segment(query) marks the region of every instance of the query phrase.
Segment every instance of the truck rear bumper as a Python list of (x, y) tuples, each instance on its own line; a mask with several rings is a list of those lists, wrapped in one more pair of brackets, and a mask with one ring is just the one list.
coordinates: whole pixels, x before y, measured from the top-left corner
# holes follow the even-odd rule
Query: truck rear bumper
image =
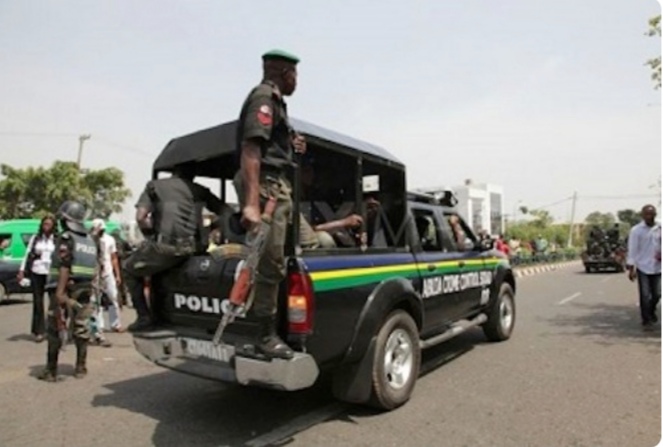
[(234, 346), (221, 344), (215, 347), (211, 341), (182, 336), (171, 330), (159, 330), (134, 334), (133, 339), (136, 350), (149, 360), (159, 365), (176, 371), (214, 380), (291, 391), (307, 388), (314, 384), (319, 374), (318, 366), (311, 355), (297, 352), (292, 360), (273, 359), (263, 360), (236, 354)]
[(591, 260), (589, 259), (582, 262), (586, 266), (594, 268), (617, 268), (624, 265), (622, 262), (615, 260)]

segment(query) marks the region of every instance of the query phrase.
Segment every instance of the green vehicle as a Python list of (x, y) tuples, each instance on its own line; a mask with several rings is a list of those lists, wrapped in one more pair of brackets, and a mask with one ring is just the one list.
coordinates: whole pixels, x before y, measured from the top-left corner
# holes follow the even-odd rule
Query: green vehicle
[[(18, 219), (16, 220), (0, 221), (0, 300), (6, 299), (11, 293), (28, 293), (32, 290), (28, 287), (21, 287), (16, 280), (16, 276), (19, 270), (20, 265), (26, 254), (28, 244), (32, 236), (37, 233), (41, 221), (38, 219)], [(110, 233), (116, 229), (120, 229), (120, 222), (108, 221), (106, 231)], [(92, 221), (86, 221), (86, 227), (90, 228)]]
[[(0, 221), (0, 259), (7, 262), (15, 262), (20, 263), (25, 256), (28, 244), (32, 236), (37, 233), (40, 223), (40, 219), (19, 219), (15, 220)], [(109, 233), (120, 228), (120, 222), (108, 221), (106, 231)], [(87, 228), (91, 227), (91, 220), (85, 223)]]

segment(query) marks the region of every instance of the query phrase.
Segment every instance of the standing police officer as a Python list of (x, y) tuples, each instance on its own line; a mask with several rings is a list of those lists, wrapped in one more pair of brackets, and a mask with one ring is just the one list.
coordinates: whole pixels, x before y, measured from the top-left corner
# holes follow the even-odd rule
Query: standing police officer
[(96, 273), (98, 250), (94, 240), (88, 235), (83, 223), (86, 212), (84, 205), (74, 201), (66, 201), (60, 208), (56, 216), (63, 231), (59, 237), (53, 255), (50, 275), (46, 287), (49, 294), (49, 308), (47, 322), (47, 335), (48, 343), (46, 368), (38, 378), (54, 383), (57, 379), (57, 369), (59, 352), (65, 340), (67, 331), (65, 322), (67, 313), (73, 321), (73, 336), (76, 348), (76, 363), (74, 377), (81, 378), (87, 374), (86, 362), (88, 345), (90, 337), (90, 319), (92, 312), (90, 301), (92, 293), (92, 283)]
[(297, 57), (284, 51), (274, 50), (263, 54), (263, 81), (250, 92), (242, 107), (238, 124), (237, 147), (240, 168), (233, 180), (241, 207), (243, 224), (251, 229), (256, 228), (261, 221), (261, 207), (271, 195), (278, 201), (272, 219), (272, 224), (265, 246), (265, 250), (258, 264), (255, 282), (249, 302), (253, 301), (253, 312), (261, 324), (257, 349), (269, 357), (289, 359), (294, 356), (294, 351), (276, 335), (276, 308), (279, 285), (285, 276), (284, 243), (292, 209), (291, 185), (286, 176), (286, 170), (292, 166), (292, 150), (303, 154), (306, 150), (306, 143), (303, 137), (298, 135), (292, 130), (288, 118), (286, 104), (283, 97), (292, 95), (297, 86)]

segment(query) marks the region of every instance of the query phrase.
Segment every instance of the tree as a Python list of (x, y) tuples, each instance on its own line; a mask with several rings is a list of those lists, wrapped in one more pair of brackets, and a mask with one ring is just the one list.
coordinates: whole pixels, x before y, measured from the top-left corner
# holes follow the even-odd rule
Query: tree
[(0, 165), (0, 174), (4, 177), (0, 181), (0, 218), (5, 219), (38, 217), (55, 212), (60, 204), (67, 200), (77, 200), (84, 203), (92, 216), (108, 219), (112, 213), (120, 211), (122, 202), (131, 195), (129, 189), (125, 187), (123, 173), (116, 168), (108, 168), (96, 171), (81, 172), (73, 162), (56, 161), (50, 168), (38, 167), (30, 167), (23, 169), (18, 169), (5, 164)]
[[(649, 66), (651, 70), (651, 77), (657, 90), (661, 87), (661, 55), (650, 59), (644, 64)], [(660, 39), (661, 35), (661, 15), (653, 17), (649, 20), (649, 30), (644, 34), (651, 37), (656, 37)]]
[(107, 219), (113, 212), (117, 213), (121, 211), (122, 207), (122, 203), (130, 194), (129, 190), (124, 187), (124, 176), (123, 172), (116, 168), (112, 167), (97, 171), (90, 171), (82, 178), (84, 186), (90, 193), (89, 199), (87, 204), (91, 216), (100, 217)]
[(535, 218), (532, 222), (533, 226), (537, 228), (544, 228), (548, 227), (552, 224), (554, 220), (548, 211), (544, 210), (529, 210), (529, 214)]
[(641, 219), (640, 213), (632, 209), (625, 209), (617, 212), (617, 216), (619, 220), (622, 224), (627, 225), (629, 228), (639, 223)]
[(603, 229), (606, 230), (613, 226), (616, 222), (615, 216), (611, 213), (603, 213), (596, 211), (591, 213), (585, 218), (585, 222), (588, 227), (594, 226), (598, 226)]

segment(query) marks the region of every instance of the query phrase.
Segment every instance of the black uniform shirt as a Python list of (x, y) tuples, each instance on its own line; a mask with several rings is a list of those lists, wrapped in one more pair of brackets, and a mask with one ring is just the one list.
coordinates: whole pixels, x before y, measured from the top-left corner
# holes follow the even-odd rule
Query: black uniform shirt
[(238, 124), (237, 141), (237, 150), (238, 158), (241, 153), (241, 146), (243, 141), (252, 139), (260, 143), (262, 157), (261, 164), (264, 168), (282, 172), (286, 167), (291, 166), (291, 128), (288, 118), (286, 105), (277, 87), (271, 81), (264, 81), (250, 92), (242, 107)]
[(74, 233), (70, 231), (65, 231), (58, 238), (56, 242), (56, 248), (52, 255), (49, 276), (45, 287), (50, 290), (56, 288), (60, 273), (60, 268), (63, 267), (69, 270), (70, 280), (77, 283), (85, 283), (91, 281), (94, 276), (98, 260), (99, 251), (94, 241), (89, 235)]
[(151, 212), (155, 232), (167, 243), (174, 243), (178, 240), (193, 238), (197, 241), (201, 236), (199, 232), (202, 227), (202, 212), (204, 207), (213, 212), (219, 212), (223, 203), (208, 189), (191, 181), (175, 177), (153, 180), (147, 183), (146, 187), (135, 206), (144, 208)]

